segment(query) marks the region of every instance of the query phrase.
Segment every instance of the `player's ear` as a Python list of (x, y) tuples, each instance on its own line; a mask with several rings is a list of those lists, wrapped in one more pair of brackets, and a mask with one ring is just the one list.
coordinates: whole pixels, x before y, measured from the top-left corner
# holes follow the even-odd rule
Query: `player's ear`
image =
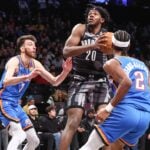
[(22, 45), (20, 48), (21, 53), (22, 52), (24, 52), (24, 47)]
[(104, 23), (105, 21), (105, 19), (103, 18), (101, 18), (101, 23)]

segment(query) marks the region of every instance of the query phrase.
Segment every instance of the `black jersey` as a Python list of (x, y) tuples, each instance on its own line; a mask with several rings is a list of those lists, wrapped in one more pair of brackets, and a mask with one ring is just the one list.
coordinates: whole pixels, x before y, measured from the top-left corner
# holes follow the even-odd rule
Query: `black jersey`
[[(90, 50), (78, 56), (73, 57), (73, 68), (74, 74), (85, 75), (91, 74), (94, 75), (101, 77), (105, 77), (106, 75), (103, 69), (103, 65), (107, 60), (107, 55), (106, 55), (99, 50), (93, 49)], [(101, 31), (96, 34), (89, 33), (86, 26), (86, 28), (85, 32), (80, 42), (80, 45), (88, 45), (94, 43), (99, 35), (106, 31), (105, 29), (101, 29)]]

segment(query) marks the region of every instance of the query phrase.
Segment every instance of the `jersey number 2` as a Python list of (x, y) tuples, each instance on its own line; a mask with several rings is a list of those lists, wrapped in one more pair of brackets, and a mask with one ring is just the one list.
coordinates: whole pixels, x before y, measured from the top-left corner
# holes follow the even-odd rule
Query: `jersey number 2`
[(134, 74), (136, 78), (136, 84), (135, 82), (136, 86), (135, 84), (136, 88), (136, 89), (143, 90), (145, 89), (144, 80), (144, 76), (142, 72), (138, 71), (137, 70)]

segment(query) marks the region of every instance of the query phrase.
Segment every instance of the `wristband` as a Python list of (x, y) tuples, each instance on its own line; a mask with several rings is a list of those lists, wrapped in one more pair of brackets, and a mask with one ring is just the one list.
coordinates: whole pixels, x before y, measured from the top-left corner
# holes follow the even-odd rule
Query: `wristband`
[(109, 103), (105, 108), (106, 111), (110, 113), (113, 109), (115, 107), (111, 105), (113, 104)]

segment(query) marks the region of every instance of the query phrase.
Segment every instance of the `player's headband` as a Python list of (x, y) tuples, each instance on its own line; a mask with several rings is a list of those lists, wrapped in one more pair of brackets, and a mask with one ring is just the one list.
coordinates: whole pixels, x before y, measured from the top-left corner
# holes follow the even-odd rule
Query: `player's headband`
[(113, 34), (112, 38), (112, 42), (114, 46), (121, 47), (128, 47), (130, 43), (130, 40), (125, 42), (124, 41), (120, 41), (115, 38)]

